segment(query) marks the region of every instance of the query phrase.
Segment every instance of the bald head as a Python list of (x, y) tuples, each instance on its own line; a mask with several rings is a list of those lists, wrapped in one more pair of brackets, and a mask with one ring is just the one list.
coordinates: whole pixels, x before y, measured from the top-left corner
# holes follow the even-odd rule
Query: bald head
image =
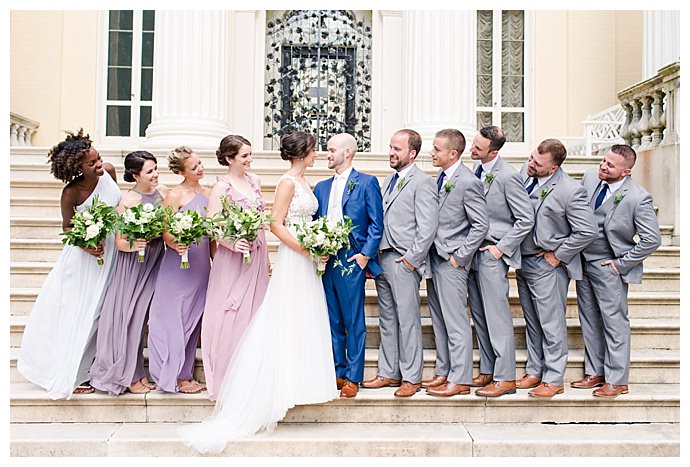
[(352, 161), (357, 149), (357, 144), (355, 138), (351, 135), (347, 133), (340, 133), (330, 138), (327, 143), (328, 159), (328, 167), (335, 170), (338, 174), (350, 167), (352, 165)]

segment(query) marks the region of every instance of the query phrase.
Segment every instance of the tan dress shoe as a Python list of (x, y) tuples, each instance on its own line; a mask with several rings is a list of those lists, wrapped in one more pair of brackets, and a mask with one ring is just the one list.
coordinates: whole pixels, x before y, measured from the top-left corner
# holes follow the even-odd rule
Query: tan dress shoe
[(338, 377), (336, 377), (336, 385), (338, 390), (341, 390), (344, 384), (345, 380), (345, 379)]
[(447, 376), (435, 375), (432, 379), (428, 380), (423, 380), (421, 383), (421, 387), (424, 388), (431, 388), (439, 386), (447, 382)]
[(592, 394), (597, 397), (612, 398), (622, 394), (628, 394), (628, 385), (614, 385), (607, 383), (604, 386), (598, 389), (594, 390)]
[(459, 384), (448, 382), (444, 384), (435, 388), (431, 388), (427, 389), (427, 394), (439, 397), (449, 397), (455, 395), (465, 395), (470, 393), (470, 386), (466, 385)]
[(402, 384), (399, 389), (395, 391), (394, 395), (397, 397), (409, 397), (413, 395), (421, 389), (421, 384), (419, 383), (416, 384), (405, 381)]
[(571, 387), (579, 389), (590, 389), (601, 386), (605, 385), (605, 380), (603, 376), (589, 375), (585, 375), (585, 377), (579, 380), (571, 382)]
[(493, 375), (491, 374), (481, 374), (480, 372), (480, 374), (472, 379), (471, 386), (474, 387), (484, 387), (490, 384), (493, 380)]
[(375, 389), (386, 387), (397, 387), (401, 385), (401, 380), (392, 379), (388, 378), (384, 378), (378, 375), (375, 378), (361, 382), (361, 386), (364, 388)]
[(549, 398), (555, 396), (553, 395), (562, 394), (564, 391), (563, 386), (559, 386), (551, 385), (547, 383), (541, 383), (540, 385), (533, 389), (527, 395), (531, 397), (545, 398)]
[(357, 383), (352, 382), (348, 380), (344, 380), (344, 382), (340, 392), (340, 398), (351, 398), (356, 396), (359, 388)]
[(541, 377), (537, 376), (533, 376), (526, 373), (522, 378), (516, 380), (516, 389), (529, 389), (534, 388), (541, 383)]
[(507, 394), (516, 394), (516, 386), (515, 381), (493, 381), (492, 383), (486, 386), (475, 391), (475, 395), (479, 396), (488, 397), (498, 397)]

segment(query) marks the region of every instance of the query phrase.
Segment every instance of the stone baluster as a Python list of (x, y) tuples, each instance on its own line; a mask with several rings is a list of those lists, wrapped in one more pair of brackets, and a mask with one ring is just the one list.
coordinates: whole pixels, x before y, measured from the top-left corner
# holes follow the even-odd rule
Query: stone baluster
[(631, 127), (633, 115), (633, 111), (632, 107), (629, 102), (622, 105), (626, 116), (625, 121), (620, 130), (619, 135), (625, 140), (626, 144), (631, 145), (632, 139), (632, 134)]
[(664, 102), (664, 93), (661, 89), (657, 89), (653, 94), (654, 105), (653, 106), (652, 113), (649, 126), (652, 131), (650, 146), (654, 147), (659, 146), (663, 138), (663, 134), (665, 127)]
[(639, 149), (642, 150), (651, 147), (652, 136), (651, 121), (651, 112), (653, 99), (652, 96), (648, 94), (640, 97), (641, 105), (641, 116), (638, 125), (638, 130), (641, 136)]
[(18, 135), (19, 125), (14, 123), (10, 123), (10, 146), (18, 146), (19, 144), (18, 139)]
[(665, 104), (665, 108), (662, 114), (663, 121), (663, 125), (665, 129), (663, 140), (661, 144), (672, 144), (679, 141), (679, 136), (677, 128), (680, 98), (679, 91), (679, 79), (675, 79), (664, 82), (663, 91), (666, 97)]
[(641, 102), (637, 97), (632, 100), (633, 116), (630, 128), (631, 134), (631, 146), (636, 150), (640, 147), (641, 143), (641, 132), (639, 126), (642, 115)]

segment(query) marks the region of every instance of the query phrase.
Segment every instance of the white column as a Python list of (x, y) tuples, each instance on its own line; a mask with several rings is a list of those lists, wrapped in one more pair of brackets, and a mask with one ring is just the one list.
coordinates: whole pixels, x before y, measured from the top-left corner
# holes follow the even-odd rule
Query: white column
[(227, 11), (189, 11), (157, 11), (155, 29), (153, 105), (151, 125), (147, 129), (145, 146), (151, 148), (169, 148), (184, 144), (196, 149), (212, 149), (217, 147), (220, 139), (229, 133), (228, 126)]
[(439, 130), (445, 128), (454, 128), (462, 131), (468, 141), (472, 140), (476, 131), (476, 17), (475, 11), (406, 11), (405, 16), (405, 43), (404, 48), (406, 52), (404, 105), (405, 127), (418, 131), (423, 139), (422, 153), (429, 152), (434, 134)]
[(680, 60), (680, 11), (676, 10), (649, 10), (644, 12), (644, 80), (653, 77), (661, 68), (672, 63)]

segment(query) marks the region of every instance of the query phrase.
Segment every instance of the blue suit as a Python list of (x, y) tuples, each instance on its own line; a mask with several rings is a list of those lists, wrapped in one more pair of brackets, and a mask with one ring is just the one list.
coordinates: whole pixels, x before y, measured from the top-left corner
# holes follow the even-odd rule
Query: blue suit
[[(345, 267), (354, 266), (350, 274), (342, 274), (342, 269), (332, 267), (336, 258), (331, 258), (322, 277), (329, 313), (336, 376), (357, 383), (363, 381), (364, 369), (366, 327), (364, 311), (366, 271), (377, 277), (382, 271), (377, 262), (377, 251), (383, 230), (383, 212), (381, 191), (376, 177), (358, 172), (353, 169), (350, 174), (342, 196), (342, 214), (351, 218), (354, 229), (349, 235), (350, 249), (343, 248), (338, 252), (337, 257)], [(315, 217), (327, 216), (333, 176), (318, 183), (313, 191), (320, 205)], [(360, 252), (370, 258), (364, 271), (355, 262), (347, 263), (347, 259)]]

